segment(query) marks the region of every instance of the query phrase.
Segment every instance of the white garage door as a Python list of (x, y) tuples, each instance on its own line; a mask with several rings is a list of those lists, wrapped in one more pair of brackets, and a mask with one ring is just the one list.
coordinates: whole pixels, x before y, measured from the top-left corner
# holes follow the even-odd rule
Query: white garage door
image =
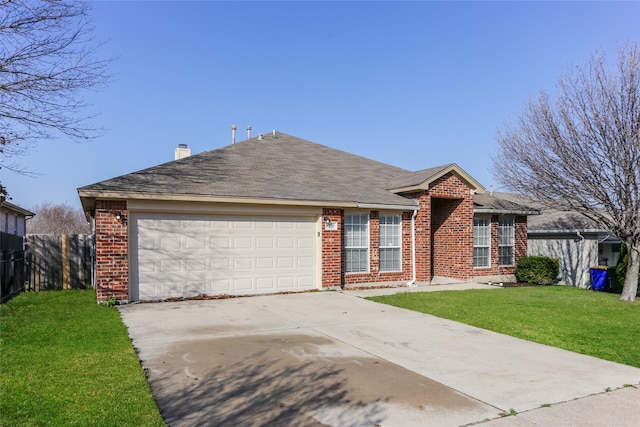
[(307, 290), (316, 288), (315, 239), (315, 220), (311, 218), (257, 217), (196, 215), (186, 216), (151, 214), (135, 214), (131, 216), (132, 246), (132, 300), (154, 300), (175, 297), (191, 297), (199, 295), (216, 295), (225, 294), (238, 295)]

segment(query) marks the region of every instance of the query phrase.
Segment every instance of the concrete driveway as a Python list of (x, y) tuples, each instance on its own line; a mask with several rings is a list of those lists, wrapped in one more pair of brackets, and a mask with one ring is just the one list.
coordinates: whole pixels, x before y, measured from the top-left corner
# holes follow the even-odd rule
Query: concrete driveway
[(153, 304), (134, 304), (121, 307), (121, 314), (148, 376), (152, 391), (169, 426), (282, 426), (456, 426), (487, 422), (491, 425), (544, 425), (545, 414), (536, 424), (521, 416), (500, 419), (502, 413), (520, 413), (565, 402), (640, 382), (639, 369), (532, 343), (435, 317), (372, 302), (341, 292), (312, 293)]

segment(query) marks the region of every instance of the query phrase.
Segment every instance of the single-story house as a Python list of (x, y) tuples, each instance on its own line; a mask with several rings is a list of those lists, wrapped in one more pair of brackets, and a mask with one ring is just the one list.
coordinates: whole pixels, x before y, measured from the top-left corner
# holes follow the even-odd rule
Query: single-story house
[(26, 220), (34, 216), (35, 214), (19, 206), (5, 200), (0, 202), (0, 231), (10, 234), (23, 237), (26, 236)]
[(541, 214), (528, 217), (528, 255), (540, 255), (558, 259), (560, 263), (560, 272), (559, 283), (584, 288), (588, 288), (591, 284), (590, 268), (594, 266), (615, 266), (620, 252), (621, 241), (592, 220), (576, 212), (569, 212), (546, 208), (539, 203), (523, 196), (506, 193), (495, 193), (494, 196), (500, 199), (521, 203), (538, 208)]
[(300, 291), (336, 287), (428, 283), (438, 276), (462, 280), (513, 274), (517, 259), (526, 254), (527, 215), (537, 212), (513, 202), (500, 201), (485, 193), (485, 188), (455, 163), (413, 172), (275, 131), (221, 148), (190, 156), (182, 144), (174, 161), (79, 188), (80, 200), (95, 229), (95, 282), (99, 301), (112, 297), (122, 301), (153, 300), (204, 295), (238, 295)]

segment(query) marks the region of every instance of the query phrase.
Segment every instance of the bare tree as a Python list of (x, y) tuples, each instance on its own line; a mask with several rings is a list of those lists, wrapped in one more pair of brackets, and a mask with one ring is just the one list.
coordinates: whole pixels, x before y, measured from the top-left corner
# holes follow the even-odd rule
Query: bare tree
[(27, 221), (27, 234), (88, 234), (91, 232), (89, 224), (82, 210), (74, 208), (68, 204), (53, 204), (49, 202), (34, 206), (33, 211), (36, 215)]
[[(60, 133), (77, 141), (97, 136), (97, 129), (86, 123), (93, 116), (86, 111), (88, 106), (81, 95), (82, 90), (101, 87), (109, 81), (107, 70), (109, 60), (96, 59), (97, 44), (92, 40), (88, 4), (75, 0), (0, 0), (0, 154), (2, 158), (0, 166), (15, 171), (23, 171), (15, 159), (24, 154), (38, 141)], [(0, 183), (0, 191), (4, 189)]]
[(535, 197), (548, 207), (565, 211), (577, 212), (597, 222), (602, 227), (625, 242), (629, 250), (629, 264), (620, 301), (634, 301), (637, 293), (640, 258), (640, 45), (631, 42), (619, 47), (617, 65), (609, 67), (602, 52), (594, 54), (586, 64), (561, 77), (557, 86), (557, 95), (553, 97), (543, 91), (537, 99), (530, 100), (515, 122), (506, 124), (498, 134), (499, 153), (494, 159), (494, 171), (499, 182), (509, 189)]

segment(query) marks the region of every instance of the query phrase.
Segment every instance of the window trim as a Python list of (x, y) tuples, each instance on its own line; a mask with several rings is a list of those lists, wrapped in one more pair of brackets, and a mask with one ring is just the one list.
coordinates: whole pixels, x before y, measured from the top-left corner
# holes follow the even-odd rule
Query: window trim
[[(384, 213), (380, 212), (379, 217), (379, 271), (385, 273), (394, 273), (402, 271), (402, 225), (403, 223), (402, 214), (396, 213)], [(398, 253), (398, 266), (394, 269), (383, 269), (381, 261), (383, 249), (397, 251)], [(392, 226), (396, 229), (397, 245), (382, 245), (382, 225), (388, 226)], [(396, 223), (390, 224), (382, 224), (382, 217), (392, 217), (398, 220), (397, 225)]]
[[(344, 215), (344, 240), (343, 244), (344, 256), (344, 266), (345, 274), (366, 274), (370, 272), (370, 222), (371, 218), (369, 213), (355, 212), (346, 212)], [(347, 246), (347, 230), (350, 224), (347, 220), (348, 217), (353, 217), (355, 216), (366, 217), (366, 229), (364, 232), (364, 236), (366, 239), (366, 246)], [(353, 271), (349, 271), (349, 265), (347, 261), (347, 255), (350, 250), (357, 250), (365, 252), (366, 256), (366, 270)]]
[[(483, 215), (476, 215), (473, 219), (474, 223), (473, 224), (474, 233), (473, 231), (473, 268), (476, 269), (491, 268), (491, 217)], [(486, 224), (482, 226), (482, 227), (487, 229), (488, 233), (486, 237), (488, 241), (486, 245), (478, 245), (476, 241), (476, 227), (480, 227), (476, 225), (476, 220), (481, 220), (486, 221)], [(482, 248), (487, 250), (486, 261), (486, 265), (476, 265), (476, 258), (477, 260), (476, 251), (477, 248)]]

